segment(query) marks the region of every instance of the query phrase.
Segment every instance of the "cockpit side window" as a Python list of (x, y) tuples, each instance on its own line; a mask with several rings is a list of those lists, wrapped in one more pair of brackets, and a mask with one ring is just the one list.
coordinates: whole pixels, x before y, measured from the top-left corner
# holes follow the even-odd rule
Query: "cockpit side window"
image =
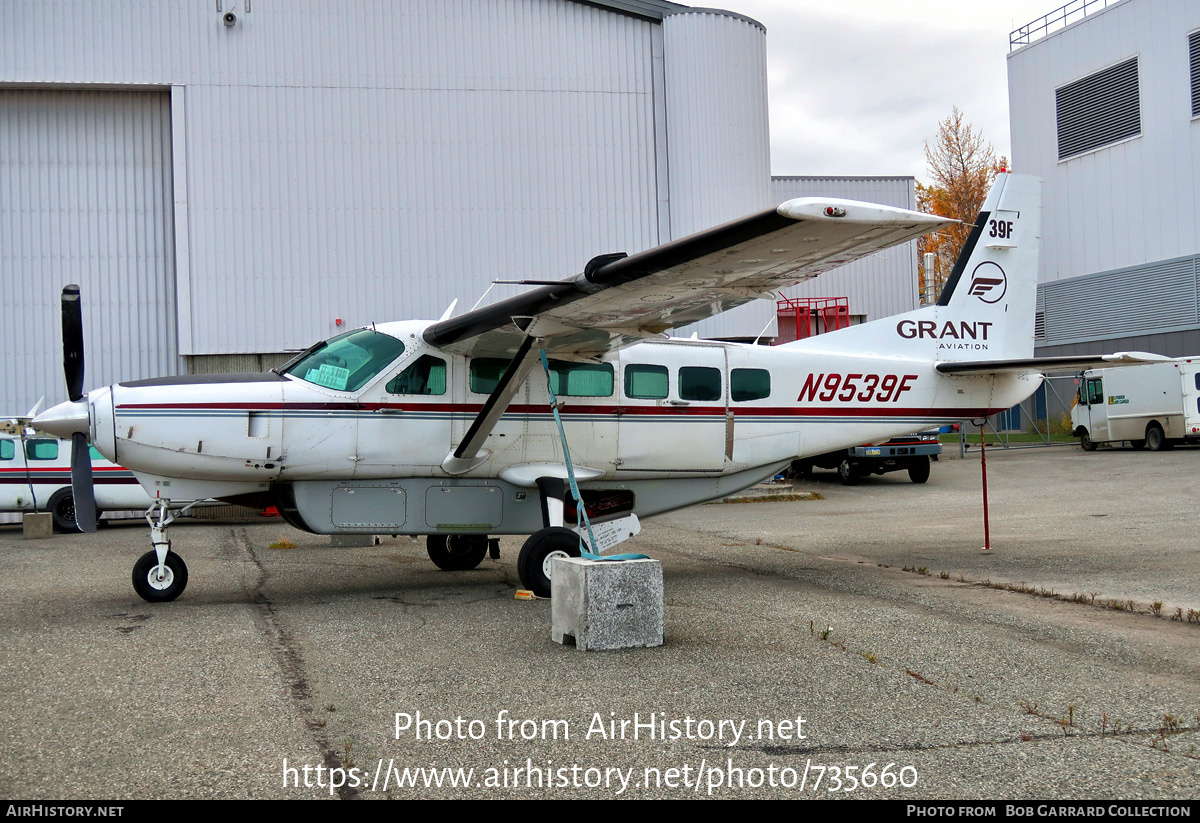
[(412, 395), (444, 395), (446, 391), (446, 361), (430, 355), (422, 355), (387, 384), (386, 391), (391, 394)]
[(404, 352), (404, 344), (394, 337), (369, 329), (358, 329), (331, 339), (325, 345), (317, 347), (286, 369), (285, 373), (311, 383), (338, 391), (354, 392), (359, 389), (399, 357)]
[(14, 441), (6, 439), (0, 440), (0, 460), (12, 460), (15, 456), (15, 450)]

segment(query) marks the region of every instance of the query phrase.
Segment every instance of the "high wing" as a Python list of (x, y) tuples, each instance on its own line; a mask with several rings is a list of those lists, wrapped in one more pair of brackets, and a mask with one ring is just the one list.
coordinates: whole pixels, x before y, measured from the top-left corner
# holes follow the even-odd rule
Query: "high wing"
[(561, 355), (596, 356), (666, 330), (704, 319), (759, 298), (775, 298), (772, 292), (957, 221), (893, 207), (829, 198), (797, 198), (772, 208), (634, 255), (602, 255), (589, 262), (583, 273), (427, 327), (423, 339), (433, 347), (468, 356), (513, 356), (529, 338), (537, 337), (548, 351)]
[(935, 368), (940, 372), (948, 374), (974, 375), (993, 374), (1036, 374), (1069, 373), (1102, 366), (1141, 365), (1167, 361), (1173, 358), (1145, 352), (1118, 352), (1110, 355), (1065, 356), (1008, 360), (980, 361), (966, 361), (939, 363)]

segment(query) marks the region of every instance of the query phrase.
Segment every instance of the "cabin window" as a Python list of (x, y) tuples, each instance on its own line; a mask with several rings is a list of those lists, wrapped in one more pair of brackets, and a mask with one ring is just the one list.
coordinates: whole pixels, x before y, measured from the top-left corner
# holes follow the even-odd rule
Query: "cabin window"
[(624, 390), (627, 397), (635, 399), (650, 399), (655, 400), (667, 398), (669, 391), (669, 379), (668, 370), (665, 366), (635, 364), (626, 366), (624, 374)]
[(596, 364), (549, 360), (550, 384), (554, 395), (562, 397), (607, 397), (612, 396), (614, 387), (614, 370), (612, 365), (607, 363)]
[(89, 446), (89, 455), (92, 460), (102, 460), (107, 459), (97, 450), (95, 446)]
[(0, 440), (0, 460), (12, 460), (15, 456), (15, 448), (13, 440)]
[(444, 360), (430, 355), (422, 355), (387, 384), (386, 391), (392, 394), (417, 395), (444, 395), (446, 391), (446, 364)]
[(25, 450), (27, 458), (33, 460), (52, 460), (57, 459), (59, 452), (59, 445), (57, 440), (46, 439), (26, 440)]
[(381, 372), (404, 352), (404, 344), (394, 337), (368, 329), (358, 329), (318, 344), (285, 369), (286, 373), (313, 384), (338, 391), (355, 392)]
[(511, 360), (499, 358), (476, 358), (471, 361), (469, 373), (469, 384), (471, 392), (489, 394), (497, 387)]
[(731, 401), (740, 402), (762, 399), (769, 397), (771, 389), (770, 372), (764, 369), (736, 369), (731, 370), (730, 391)]
[(708, 401), (720, 400), (722, 395), (722, 373), (720, 369), (708, 367), (680, 367), (678, 381), (680, 399), (685, 400)]

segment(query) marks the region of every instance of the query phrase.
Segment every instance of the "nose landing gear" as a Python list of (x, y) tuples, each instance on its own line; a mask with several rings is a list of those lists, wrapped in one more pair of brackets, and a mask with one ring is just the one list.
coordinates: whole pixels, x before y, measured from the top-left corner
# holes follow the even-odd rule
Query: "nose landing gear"
[(132, 575), (132, 584), (138, 595), (147, 602), (166, 602), (176, 599), (186, 588), (188, 577), (187, 567), (182, 558), (170, 550), (171, 544), (167, 536), (167, 528), (179, 517), (187, 513), (200, 501), (195, 501), (174, 512), (169, 509), (167, 500), (156, 500), (146, 512), (145, 516), (151, 530), (151, 539), (154, 549), (143, 555), (134, 565)]

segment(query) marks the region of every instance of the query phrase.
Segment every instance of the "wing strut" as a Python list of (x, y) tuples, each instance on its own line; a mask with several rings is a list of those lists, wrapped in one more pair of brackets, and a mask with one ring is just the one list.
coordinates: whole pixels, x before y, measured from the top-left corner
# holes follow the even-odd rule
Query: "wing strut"
[(462, 474), (479, 465), (487, 459), (489, 453), (482, 450), (483, 444), (521, 386), (537, 359), (533, 354), (534, 337), (526, 336), (506, 371), (478, 414), (471, 424), (458, 447), (442, 461), (442, 469), (452, 475)]

